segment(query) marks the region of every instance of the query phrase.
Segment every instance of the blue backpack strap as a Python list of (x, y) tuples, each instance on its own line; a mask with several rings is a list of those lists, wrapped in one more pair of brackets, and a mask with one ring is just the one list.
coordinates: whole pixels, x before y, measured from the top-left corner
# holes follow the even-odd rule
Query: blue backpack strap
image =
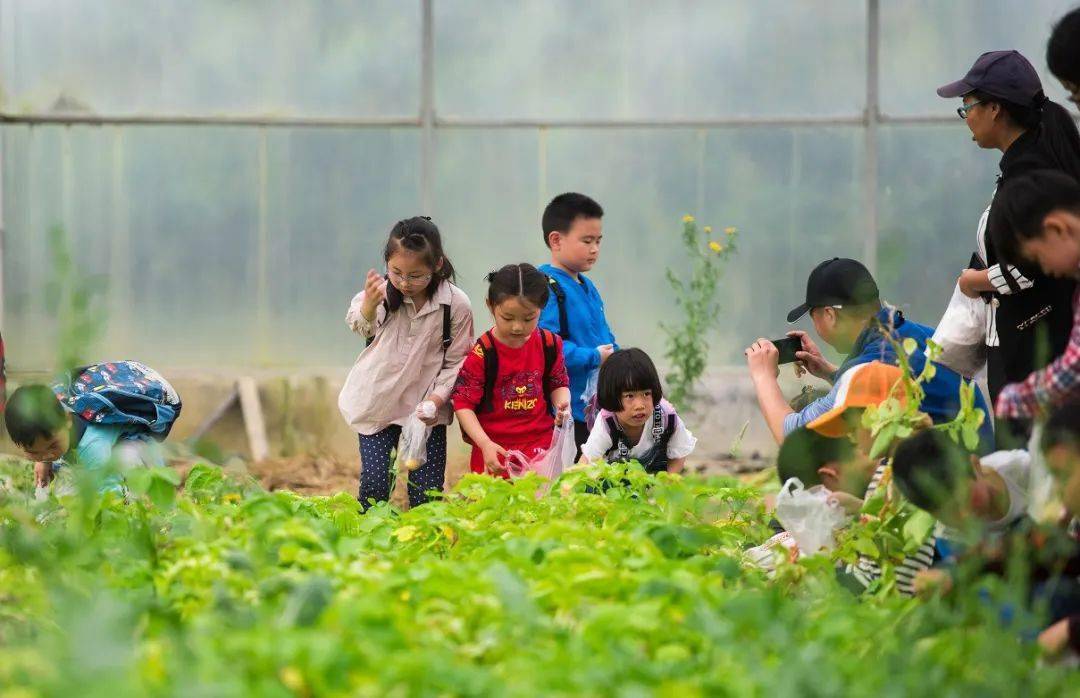
[(569, 339), (569, 325), (566, 307), (566, 295), (560, 284), (554, 277), (549, 275), (548, 280), (550, 288), (555, 297), (558, 310), (559, 320), (559, 329), (558, 334), (564, 340)]

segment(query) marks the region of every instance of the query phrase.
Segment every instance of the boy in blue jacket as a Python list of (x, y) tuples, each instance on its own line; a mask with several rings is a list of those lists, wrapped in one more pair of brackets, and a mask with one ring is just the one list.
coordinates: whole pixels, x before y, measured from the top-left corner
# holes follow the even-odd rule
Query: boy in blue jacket
[(575, 424), (575, 438), (579, 451), (589, 436), (582, 396), (592, 374), (618, 347), (604, 315), (604, 304), (596, 287), (583, 273), (592, 269), (598, 259), (602, 234), (603, 209), (590, 197), (577, 193), (564, 193), (554, 198), (545, 209), (542, 218), (543, 240), (551, 251), (552, 262), (538, 268), (549, 277), (551, 291), (538, 325), (562, 337), (566, 367), (570, 378), (572, 412)]

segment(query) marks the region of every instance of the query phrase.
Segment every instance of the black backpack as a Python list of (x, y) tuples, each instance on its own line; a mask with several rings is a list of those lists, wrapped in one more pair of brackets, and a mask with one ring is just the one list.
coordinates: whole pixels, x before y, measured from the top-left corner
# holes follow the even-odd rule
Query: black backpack
[[(475, 410), (476, 414), (493, 411), (494, 407), (493, 399), (498, 370), (498, 354), (494, 344), (494, 338), (490, 329), (477, 340), (477, 345), (481, 347), (484, 361), (484, 383), (482, 396)], [(544, 369), (541, 390), (543, 391), (546, 385), (557, 358), (558, 349), (553, 334), (547, 330), (538, 327), (542, 337), (544, 354)], [(551, 411), (550, 400), (547, 407)]]

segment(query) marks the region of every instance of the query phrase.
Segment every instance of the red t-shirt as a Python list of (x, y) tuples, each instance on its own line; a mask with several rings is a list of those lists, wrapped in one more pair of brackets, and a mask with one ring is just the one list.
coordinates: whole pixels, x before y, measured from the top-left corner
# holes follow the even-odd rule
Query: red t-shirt
[[(495, 380), (492, 401), (493, 411), (477, 413), (479, 423), (494, 442), (507, 450), (519, 449), (525, 452), (539, 444), (546, 449), (550, 443), (555, 421), (548, 411), (550, 394), (556, 389), (569, 386), (569, 380), (563, 357), (562, 339), (553, 334), (556, 349), (555, 360), (545, 386), (543, 380), (545, 363), (543, 341), (540, 330), (536, 329), (521, 348), (511, 348), (495, 339), (494, 346), (498, 356), (498, 375)], [(475, 409), (482, 398), (485, 379), (484, 349), (479, 340), (466, 358), (460, 372), (451, 398), (454, 409)]]

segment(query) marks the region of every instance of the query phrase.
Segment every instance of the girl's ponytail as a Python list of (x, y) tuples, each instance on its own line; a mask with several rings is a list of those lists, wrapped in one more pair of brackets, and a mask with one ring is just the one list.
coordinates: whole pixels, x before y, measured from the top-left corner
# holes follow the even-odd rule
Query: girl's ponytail
[(1041, 94), (1041, 113), (1040, 125), (1044, 147), (1058, 168), (1080, 182), (1080, 132), (1068, 111), (1061, 105), (1048, 99)]

